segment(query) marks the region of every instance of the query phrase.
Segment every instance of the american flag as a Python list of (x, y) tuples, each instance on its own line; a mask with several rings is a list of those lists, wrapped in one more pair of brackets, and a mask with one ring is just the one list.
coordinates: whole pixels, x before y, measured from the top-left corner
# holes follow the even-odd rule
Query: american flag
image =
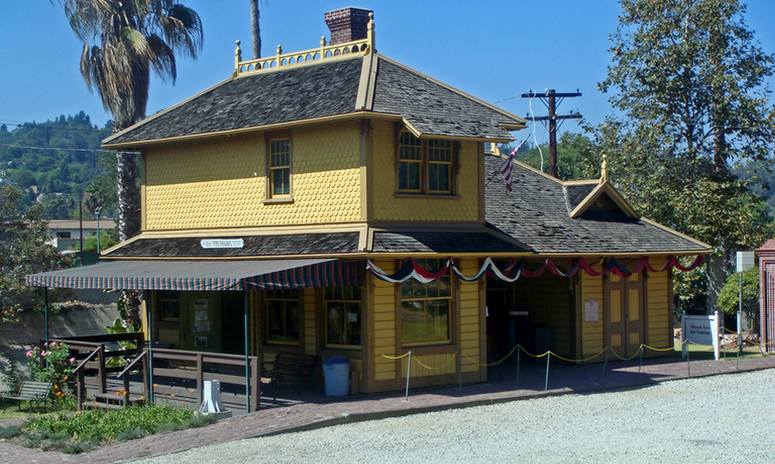
[(509, 193), (513, 192), (512, 191), (512, 181), (514, 165), (514, 161), (516, 157), (518, 151), (524, 141), (519, 144), (511, 151), (501, 167), (501, 172), (506, 187)]

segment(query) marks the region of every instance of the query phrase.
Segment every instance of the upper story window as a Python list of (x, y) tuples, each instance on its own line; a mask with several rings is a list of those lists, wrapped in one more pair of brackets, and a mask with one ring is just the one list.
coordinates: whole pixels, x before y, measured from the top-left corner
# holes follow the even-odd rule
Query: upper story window
[(454, 177), (454, 149), (453, 142), (446, 140), (433, 140), (422, 141), (406, 130), (400, 130), (398, 140), (398, 193), (452, 194)]
[(291, 143), (290, 138), (280, 138), (276, 139), (270, 139), (269, 144), (269, 197), (281, 197), (291, 195), (291, 166), (292, 162)]
[(408, 131), (401, 131), (399, 137), (399, 190), (406, 192), (421, 192), (422, 182), (421, 183), (423, 158), (422, 153), (422, 145), (421, 141)]

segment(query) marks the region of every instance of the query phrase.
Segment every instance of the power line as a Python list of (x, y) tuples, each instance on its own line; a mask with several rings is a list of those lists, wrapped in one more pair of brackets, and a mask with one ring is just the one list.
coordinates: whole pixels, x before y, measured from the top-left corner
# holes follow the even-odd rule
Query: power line
[[(34, 146), (20, 145), (8, 144), (4, 144), (0, 143), (0, 146), (11, 148), (27, 149), (34, 150), (53, 150), (57, 151), (78, 152), (95, 152), (112, 153), (116, 153), (113, 150), (99, 149), (66, 148), (46, 147)], [(139, 153), (137, 152), (125, 152), (128, 153)]]
[(556, 136), (558, 128), (557, 122), (560, 121), (560, 126), (564, 120), (582, 118), (581, 114), (577, 112), (570, 112), (569, 114), (561, 115), (556, 114), (556, 110), (565, 98), (581, 97), (581, 91), (572, 92), (558, 93), (554, 89), (550, 89), (545, 92), (537, 92), (530, 91), (521, 95), (524, 98), (538, 98), (546, 105), (549, 115), (537, 117), (533, 116), (531, 107), (531, 114), (533, 122), (538, 121), (544, 121), (548, 122), (549, 139), (549, 174), (558, 178), (557, 165), (557, 143)]

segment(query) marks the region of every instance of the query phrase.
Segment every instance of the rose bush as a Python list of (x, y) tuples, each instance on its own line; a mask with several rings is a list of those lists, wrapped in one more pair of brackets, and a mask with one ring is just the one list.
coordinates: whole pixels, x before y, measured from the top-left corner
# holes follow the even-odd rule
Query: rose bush
[(70, 355), (70, 349), (66, 344), (53, 341), (47, 344), (44, 344), (43, 348), (36, 347), (26, 353), (31, 378), (36, 381), (43, 382), (48, 382), (52, 384), (52, 393), (55, 398), (61, 398), (65, 396), (66, 384), (70, 377), (76, 366), (76, 359)]

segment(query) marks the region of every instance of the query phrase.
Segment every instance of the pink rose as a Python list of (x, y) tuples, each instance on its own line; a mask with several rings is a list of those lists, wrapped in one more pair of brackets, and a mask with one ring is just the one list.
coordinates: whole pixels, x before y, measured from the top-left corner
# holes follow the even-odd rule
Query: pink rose
[(45, 350), (41, 352), (41, 356), (46, 357), (49, 353), (49, 352)]
[(74, 364), (76, 363), (76, 359), (73, 357), (69, 358), (69, 360), (70, 364)]
[(57, 344), (57, 343), (53, 341), (51, 342), (50, 342), (48, 346), (50, 347), (48, 348), (56, 348)]
[(33, 352), (32, 350), (28, 350), (26, 353), (26, 357), (28, 358), (32, 358), (33, 356)]

